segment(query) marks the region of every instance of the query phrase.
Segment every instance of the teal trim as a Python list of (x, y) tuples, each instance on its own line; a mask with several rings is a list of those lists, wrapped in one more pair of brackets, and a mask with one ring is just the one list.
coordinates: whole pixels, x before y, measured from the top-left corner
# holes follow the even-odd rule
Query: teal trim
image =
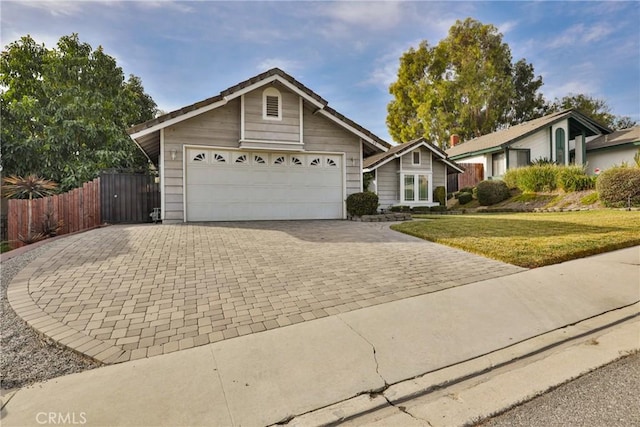
[(631, 142), (615, 145), (605, 147), (595, 148), (587, 150), (588, 153), (595, 152), (613, 151), (622, 148), (629, 148), (635, 146), (640, 146), (640, 141), (635, 141), (637, 142)]
[(587, 162), (586, 161), (586, 134), (583, 129), (582, 136), (582, 166), (585, 166)]
[(498, 146), (491, 148), (477, 151), (458, 155), (452, 156), (449, 157), (450, 160), (457, 160), (475, 156), (477, 155), (493, 153), (503, 151), (503, 150), (502, 146)]
[(506, 165), (505, 170), (508, 170), (510, 165), (509, 156), (509, 149), (507, 146), (504, 151), (505, 153), (505, 161)]
[(549, 128), (549, 137), (550, 135), (549, 142), (549, 160), (552, 161), (554, 160), (553, 156), (554, 152), (553, 147), (553, 128), (551, 125)]

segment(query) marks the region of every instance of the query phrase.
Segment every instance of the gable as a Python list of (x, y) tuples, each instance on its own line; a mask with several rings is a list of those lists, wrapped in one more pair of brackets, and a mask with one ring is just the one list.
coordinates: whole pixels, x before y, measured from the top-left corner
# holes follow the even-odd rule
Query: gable
[[(302, 111), (304, 106), (311, 108), (315, 114), (322, 115), (361, 139), (370, 152), (386, 151), (391, 145), (366, 129), (329, 107), (327, 101), (281, 70), (275, 68), (222, 91), (219, 95), (204, 100), (132, 127), (128, 131), (131, 138), (154, 164), (158, 163), (161, 130), (213, 110), (223, 107), (232, 101), (239, 98), (242, 105), (246, 98), (250, 101), (249, 109), (240, 108), (241, 114), (249, 110), (249, 122), (241, 117), (240, 122), (241, 139), (252, 141), (249, 137), (257, 136), (259, 142), (278, 140), (285, 145), (303, 142), (303, 125), (297, 124), (299, 136), (295, 139), (296, 125), (291, 123), (298, 114), (298, 124), (303, 117)], [(282, 93), (282, 97), (270, 97), (268, 102), (277, 102), (277, 108), (283, 107), (281, 114), (274, 110), (267, 114), (262, 109), (261, 120), (251, 120), (259, 115), (251, 116), (255, 93), (259, 93), (262, 99), (265, 91), (270, 85)], [(297, 111), (294, 104), (297, 97), (299, 105)], [(266, 120), (274, 120), (270, 125), (262, 122)], [(270, 132), (272, 140), (264, 136)], [(262, 100), (259, 107), (263, 108)], [(248, 129), (249, 135), (245, 134)], [(281, 137), (276, 136), (280, 133)]]

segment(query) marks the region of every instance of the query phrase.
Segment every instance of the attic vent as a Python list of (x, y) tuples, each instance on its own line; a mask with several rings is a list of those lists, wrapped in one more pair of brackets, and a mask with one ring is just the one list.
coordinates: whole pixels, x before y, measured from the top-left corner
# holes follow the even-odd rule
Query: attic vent
[(270, 87), (265, 89), (263, 93), (263, 119), (276, 120), (280, 120), (282, 117), (282, 107), (281, 102), (282, 98), (280, 93), (275, 87)]
[(279, 98), (276, 96), (266, 96), (266, 116), (271, 117), (278, 117), (279, 103)]

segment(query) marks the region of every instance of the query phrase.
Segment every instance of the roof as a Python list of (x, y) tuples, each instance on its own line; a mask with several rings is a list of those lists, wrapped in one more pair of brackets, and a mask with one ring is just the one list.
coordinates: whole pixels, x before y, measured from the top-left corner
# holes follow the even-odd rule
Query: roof
[(390, 148), (390, 144), (363, 127), (328, 106), (328, 102), (319, 95), (280, 69), (273, 68), (224, 90), (217, 95), (192, 104), (129, 128), (127, 131), (130, 136), (153, 163), (157, 165), (160, 148), (160, 129), (167, 127), (182, 121), (222, 106), (229, 101), (257, 88), (272, 82), (277, 81), (298, 94), (318, 112), (360, 136), (373, 147), (375, 151), (384, 151)]
[(443, 162), (455, 170), (462, 173), (465, 170), (448, 158), (446, 153), (422, 137), (412, 141), (394, 146), (387, 151), (370, 156), (363, 160), (363, 166), (365, 170), (374, 170), (392, 160), (402, 156), (418, 147), (423, 146), (429, 149), (440, 158), (438, 159)]
[(573, 120), (573, 126), (587, 130), (588, 135), (594, 135), (611, 132), (611, 130), (578, 111), (573, 109), (569, 109), (554, 113), (498, 131), (459, 144), (446, 150), (446, 152), (452, 159), (461, 158), (492, 151), (496, 151), (540, 130), (568, 118)]
[(602, 135), (586, 143), (586, 150), (588, 151), (595, 150), (617, 146), (636, 143), (636, 145), (640, 145), (640, 126), (635, 126), (633, 127), (617, 131), (610, 134)]

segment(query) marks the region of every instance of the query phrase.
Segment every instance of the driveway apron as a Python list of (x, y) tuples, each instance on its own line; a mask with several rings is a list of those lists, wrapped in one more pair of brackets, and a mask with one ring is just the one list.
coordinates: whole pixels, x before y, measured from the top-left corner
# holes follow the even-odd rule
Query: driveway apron
[(411, 237), (389, 230), (388, 224), (341, 221), (280, 221), (259, 222), (110, 226), (62, 239), (15, 277), (8, 290), (9, 301), (18, 314), (37, 330), (64, 345), (107, 364), (144, 358), (337, 314), (519, 272), (524, 269)]

